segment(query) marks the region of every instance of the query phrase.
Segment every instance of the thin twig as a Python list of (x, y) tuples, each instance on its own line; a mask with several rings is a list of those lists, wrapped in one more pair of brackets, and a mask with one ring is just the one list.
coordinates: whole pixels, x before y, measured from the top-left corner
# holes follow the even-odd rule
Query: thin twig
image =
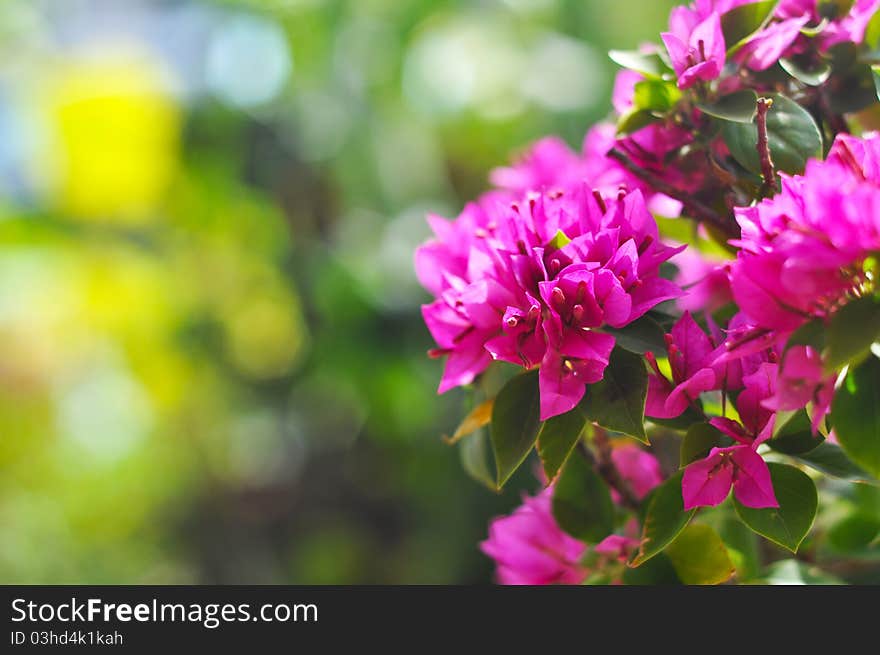
[(611, 456), (612, 449), (606, 433), (602, 428), (595, 426), (594, 431), (594, 442), (596, 449), (596, 470), (609, 486), (619, 494), (622, 504), (631, 510), (638, 510), (640, 502), (627, 481), (623, 478), (615, 465)]
[(639, 166), (633, 162), (621, 151), (613, 149), (606, 155), (618, 161), (630, 172), (648, 184), (651, 188), (680, 202), (685, 209), (689, 217), (695, 220), (710, 223), (716, 227), (729, 237), (733, 238), (738, 236), (733, 222), (727, 220), (716, 212), (710, 207), (697, 200), (692, 196), (672, 186), (653, 173)]
[(757, 131), (757, 142), (756, 147), (759, 158), (763, 181), (760, 191), (762, 198), (778, 190), (773, 162), (772, 162), (767, 129), (767, 114), (773, 103), (772, 98), (757, 98), (757, 111), (756, 115)]
[(825, 94), (818, 93), (817, 107), (820, 114), (825, 121), (831, 133), (831, 142), (835, 139), (838, 134), (845, 133), (849, 133), (849, 126), (844, 116), (833, 111)]

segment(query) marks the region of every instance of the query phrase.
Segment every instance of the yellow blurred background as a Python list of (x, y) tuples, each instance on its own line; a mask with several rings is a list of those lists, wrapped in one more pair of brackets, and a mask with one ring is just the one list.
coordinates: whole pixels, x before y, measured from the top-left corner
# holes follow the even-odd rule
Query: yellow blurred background
[(454, 215), (466, 199), (485, 187), (488, 170), (540, 135), (556, 132), (577, 146), (589, 124), (607, 114), (614, 69), (603, 53), (610, 47), (633, 47), (662, 30), (671, 1), (507, 0), (441, 3), (424, 0), (174, 0), (8, 0), (0, 5), (0, 583), (271, 583), (486, 582), (492, 567), (476, 550), (489, 517), (514, 505), (529, 476), (495, 497), (462, 474), (457, 452), (439, 441), (462, 413), (463, 395), (434, 396), (441, 365), (424, 357), (430, 342), (417, 308), (426, 299), (412, 273), (412, 250), (428, 233), (422, 217), (428, 210)]

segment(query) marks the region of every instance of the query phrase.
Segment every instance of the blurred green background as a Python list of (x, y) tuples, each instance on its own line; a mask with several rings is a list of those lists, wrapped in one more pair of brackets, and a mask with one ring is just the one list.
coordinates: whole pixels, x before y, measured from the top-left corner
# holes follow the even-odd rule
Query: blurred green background
[(526, 473), (501, 496), (493, 495), (463, 474), (457, 450), (441, 443), (466, 410), (464, 394), (434, 395), (442, 365), (425, 357), (431, 343), (418, 311), (427, 296), (415, 283), (411, 251), (429, 234), (423, 216), (430, 210), (450, 216), (484, 187), (488, 170), (542, 134), (558, 134), (577, 147), (589, 124), (607, 115), (614, 67), (603, 53), (656, 38), (666, 21), (670, 0), (498, 0), (447, 2), (416, 0), (273, 0), (240, 2), (114, 0), (7, 0), (0, 4), (0, 583), (488, 583), (493, 566), (477, 549), (490, 517), (516, 505), (521, 491), (535, 486)]

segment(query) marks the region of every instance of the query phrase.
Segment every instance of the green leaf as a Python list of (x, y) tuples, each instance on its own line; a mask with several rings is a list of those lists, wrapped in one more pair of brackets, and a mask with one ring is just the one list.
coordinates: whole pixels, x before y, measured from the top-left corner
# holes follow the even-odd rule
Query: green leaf
[(779, 59), (779, 64), (784, 71), (800, 82), (802, 82), (808, 86), (819, 86), (825, 83), (831, 75), (831, 65), (826, 61), (807, 59), (799, 57)]
[(859, 511), (880, 520), (880, 490), (877, 486), (861, 484), (852, 487), (853, 496), (853, 500)]
[(876, 94), (880, 99), (880, 65), (876, 64), (871, 66), (872, 76), (874, 82)]
[(828, 329), (828, 351), (823, 358), (826, 374), (839, 370), (846, 364), (856, 363), (868, 355), (872, 343), (880, 339), (880, 302), (871, 296), (864, 296), (848, 303), (832, 316)]
[(805, 473), (791, 466), (775, 463), (768, 463), (771, 479), (779, 507), (757, 509), (744, 506), (734, 496), (734, 503), (737, 514), (745, 524), (757, 533), (795, 553), (812, 525), (816, 514), (818, 501), (815, 484)]
[(647, 54), (636, 51), (611, 50), (608, 54), (612, 61), (625, 68), (633, 70), (651, 78), (658, 78), (667, 73), (672, 71), (658, 54)]
[[(771, 94), (767, 97), (774, 101), (767, 114), (767, 125), (768, 139), (772, 160), (776, 170), (791, 173), (802, 173), (807, 160), (812, 157), (822, 158), (822, 139), (820, 130), (815, 121), (808, 111), (792, 100), (779, 94)], [(756, 148), (757, 140), (757, 123), (742, 123), (726, 121), (722, 127), (722, 136), (732, 155), (743, 167), (757, 175), (761, 174), (760, 158)]]
[[(823, 94), (831, 110), (835, 113), (841, 114), (857, 112), (876, 103), (878, 99), (874, 73), (869, 65), (853, 67), (839, 75), (835, 74), (834, 84), (823, 88)], [(846, 65), (845, 61), (842, 65)]]
[(554, 236), (547, 245), (546, 249), (549, 251), (557, 250), (560, 249), (572, 241), (562, 230), (558, 230)]
[(713, 103), (701, 104), (696, 105), (700, 110), (709, 115), (722, 120), (748, 124), (752, 123), (756, 114), (757, 94), (752, 90), (743, 90), (723, 97)]
[(834, 20), (842, 18), (847, 15), (854, 5), (855, 0), (819, 0), (816, 4), (817, 12), (821, 18), (829, 20)]
[(831, 526), (828, 532), (828, 539), (831, 546), (841, 553), (850, 553), (868, 548), (871, 543), (880, 535), (880, 519), (862, 514), (856, 513), (845, 517)]
[(644, 414), (648, 381), (648, 375), (643, 358), (622, 348), (615, 348), (612, 352), (602, 381), (588, 387), (580, 406), (586, 417), (605, 428), (632, 436), (647, 444), (648, 442), (644, 426)]
[(812, 38), (824, 32), (824, 30), (828, 27), (829, 23), (828, 18), (823, 18), (819, 23), (814, 26), (805, 26), (800, 29), (800, 33), (810, 38)]
[(724, 14), (721, 18), (721, 26), (728, 54), (732, 54), (741, 48), (750, 36), (759, 29), (770, 17), (777, 3), (776, 0), (763, 0), (765, 1), (752, 3), (740, 6)]
[(825, 54), (825, 58), (829, 60), (831, 64), (836, 77), (845, 74), (851, 74), (855, 69), (859, 67), (859, 49), (857, 45), (851, 42), (841, 42), (830, 47)]
[(786, 343), (786, 350), (795, 345), (808, 345), (820, 351), (825, 348), (826, 332), (826, 328), (823, 319), (813, 319), (796, 330), (789, 338)]
[(729, 579), (735, 570), (724, 543), (715, 531), (707, 525), (690, 524), (681, 533), (668, 547), (665, 552), (669, 558), (679, 578), (684, 584), (703, 585), (719, 584)]
[(880, 41), (880, 12), (876, 12), (868, 24), (865, 33), (865, 42), (870, 48), (875, 49)]
[(782, 58), (779, 62), (780, 66), (790, 75), (801, 82), (809, 86), (819, 86), (828, 80), (832, 71), (830, 64), (824, 61), (806, 60), (799, 58)]
[(838, 579), (822, 571), (816, 567), (794, 559), (787, 559), (778, 561), (768, 566), (763, 577), (755, 582), (768, 585), (840, 585), (844, 583)]
[(616, 344), (622, 348), (632, 353), (643, 354), (649, 351), (659, 356), (666, 356), (665, 332), (659, 323), (647, 314), (621, 328), (604, 328), (604, 331), (614, 336)]
[(496, 483), (498, 488), (502, 487), (525, 459), (534, 446), (540, 426), (539, 409), (538, 371), (530, 371), (513, 378), (504, 386), (496, 397), (492, 412), (490, 434), (497, 472)]
[(674, 82), (655, 79), (648, 79), (635, 83), (634, 88), (633, 102), (635, 107), (661, 113), (666, 113), (676, 106), (682, 95)]
[(646, 562), (666, 548), (685, 528), (697, 510), (684, 511), (681, 485), (683, 472), (679, 471), (654, 489), (645, 515), (639, 550), (629, 566), (637, 567)]
[(447, 444), (452, 445), (489, 423), (491, 419), (491, 415), (494, 399), (490, 399), (481, 403), (472, 410), (459, 425), (452, 437), (443, 437)]
[(694, 461), (705, 458), (713, 447), (718, 446), (722, 435), (718, 430), (706, 422), (700, 422), (695, 424), (690, 427), (682, 441), (680, 448), (680, 467), (683, 468)]
[(787, 415), (781, 412), (777, 414), (773, 437), (766, 442), (769, 447), (779, 452), (790, 455), (798, 455), (810, 452), (824, 442), (824, 438), (820, 435), (813, 436), (811, 429), (811, 421), (805, 410), (802, 409)]
[(796, 455), (795, 459), (827, 475), (852, 482), (868, 484), (875, 486), (880, 486), (880, 481), (873, 477), (866, 471), (851, 461), (840, 447), (826, 441), (810, 451)]
[(659, 232), (662, 237), (684, 243), (704, 254), (717, 259), (729, 259), (731, 254), (729, 248), (720, 245), (711, 240), (700, 238), (698, 231), (698, 225), (692, 221), (683, 221), (679, 218), (665, 218), (661, 216), (654, 216)]
[(614, 527), (614, 506), (607, 486), (591, 465), (582, 457), (569, 458), (555, 486), (552, 504), (553, 515), (559, 525), (564, 531), (578, 539), (592, 543), (599, 542), (611, 533)]
[(637, 568), (626, 567), (622, 575), (624, 585), (680, 585), (681, 582), (669, 558), (665, 554), (661, 553)]
[(566, 413), (552, 417), (544, 423), (538, 435), (537, 448), (548, 481), (552, 481), (568, 458), (575, 446), (586, 423), (586, 419), (576, 407), (575, 409)]
[(479, 429), (467, 439), (460, 441), (458, 445), (461, 464), (468, 475), (473, 479), (493, 491), (497, 491), (495, 476), (491, 468), (490, 459), (490, 451), (488, 431), (484, 429)]
[[(663, 418), (649, 417), (648, 420), (653, 424), (670, 429), (680, 431), (687, 431), (692, 425), (706, 421), (705, 417), (693, 408), (689, 406), (684, 413), (677, 417), (667, 419)], [(699, 399), (697, 402), (701, 405)]]
[(848, 371), (845, 381), (836, 392), (832, 406), (832, 423), (839, 443), (850, 459), (875, 477), (880, 476), (880, 359), (871, 355), (859, 366)]
[(757, 535), (730, 512), (724, 512), (724, 516), (718, 529), (719, 533), (727, 548), (737, 572), (738, 580), (748, 580), (757, 576), (761, 565), (761, 560)]
[(616, 129), (619, 136), (633, 133), (652, 123), (659, 122), (661, 119), (654, 115), (651, 111), (646, 109), (632, 108), (621, 115), (618, 119)]

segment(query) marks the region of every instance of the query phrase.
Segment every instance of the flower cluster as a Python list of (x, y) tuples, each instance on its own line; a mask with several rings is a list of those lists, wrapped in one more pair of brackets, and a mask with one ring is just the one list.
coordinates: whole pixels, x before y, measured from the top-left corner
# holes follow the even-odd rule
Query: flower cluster
[(843, 134), (836, 139), (826, 161), (810, 160), (803, 175), (783, 176), (782, 192), (751, 207), (737, 209), (736, 215), (743, 236), (734, 243), (741, 249), (731, 273), (732, 292), (738, 305), (760, 327), (786, 332), (792, 331), (811, 318), (826, 318), (867, 284), (864, 260), (880, 249), (880, 136), (873, 134), (861, 139)]
[[(669, 509), (679, 493), (683, 510), (720, 506), (732, 493), (740, 520), (758, 533), (795, 551), (811, 525), (780, 533), (768, 508), (810, 517), (810, 495), (783, 492), (815, 484), (799, 467), (815, 463), (809, 455), (825, 439), (841, 448), (822, 453), (880, 478), (880, 438), (873, 446), (859, 412), (880, 380), (880, 327), (880, 134), (850, 135), (849, 114), (877, 103), (872, 69), (880, 36), (880, 0), (823, 1), (698, 0), (673, 10), (660, 44), (611, 55), (622, 66), (611, 99), (618, 123), (592, 127), (579, 154), (552, 137), (538, 142), (514, 164), (491, 173), (494, 189), (467, 206), (454, 221), (429, 217), (435, 237), (416, 251), (416, 274), (435, 299), (423, 307), (423, 317), (438, 347), (431, 354), (447, 358), (439, 391), (472, 383), (494, 360), (538, 370), (539, 422), (525, 410), (509, 412), (510, 397), (493, 405), (490, 435), (501, 481), (511, 461), (522, 462), (535, 444), (549, 474), (584, 476), (571, 486), (555, 482), (508, 517), (496, 518), (481, 549), (498, 563), (498, 581), (516, 584), (579, 583), (594, 579), (619, 580), (623, 561), (635, 566), (657, 553), (648, 548), (658, 521), (680, 531), (682, 518)], [(610, 505), (603, 483), (618, 506), (614, 512), (586, 512), (601, 529), (575, 535), (613, 533), (598, 544), (587, 544), (562, 530), (553, 513), (555, 491), (579, 486), (605, 507)], [(620, 447), (622, 432), (642, 440), (678, 431), (685, 436), (679, 456), (657, 459), (637, 445)], [(535, 406), (535, 391), (511, 384), (522, 408)], [(560, 468), (565, 456), (587, 458), (588, 467)], [(562, 496), (561, 525), (568, 525), (569, 497)], [(865, 326), (847, 327), (851, 316), (864, 317)], [(567, 413), (541, 433), (540, 422)], [(770, 451), (791, 464), (765, 462)], [(682, 462), (680, 484), (669, 461)], [(607, 380), (582, 402), (588, 386)], [(712, 532), (703, 524), (691, 538)]]
[[(826, 160), (810, 160), (803, 175), (784, 176), (780, 194), (749, 207), (737, 209), (736, 216), (742, 230), (742, 237), (734, 242), (740, 249), (730, 275), (732, 293), (738, 305), (754, 326), (752, 332), (782, 340), (810, 319), (827, 320), (849, 301), (870, 290), (874, 282), (866, 263), (880, 248), (880, 135), (870, 134), (862, 139), (842, 134), (836, 139)], [(785, 352), (778, 393), (768, 404), (776, 410), (792, 410), (813, 403), (814, 430), (830, 408), (836, 374), (825, 374), (819, 351), (808, 345), (794, 345)]]
[(819, 0), (782, 0), (765, 20), (760, 29), (745, 37), (738, 43), (726, 43), (722, 29), (722, 20), (725, 15), (745, 5), (754, 4), (754, 0), (697, 0), (693, 5), (677, 7), (671, 13), (668, 32), (661, 35), (678, 79), (678, 87), (685, 90), (698, 82), (715, 80), (721, 76), (727, 59), (727, 52), (736, 46), (732, 61), (756, 71), (766, 70), (782, 59), (804, 55), (814, 48), (823, 53), (839, 43), (862, 43), (869, 21), (880, 6), (880, 0), (856, 0), (847, 8), (841, 8), (846, 3), (826, 2)]
[(470, 382), (495, 359), (531, 368), (540, 367), (541, 420), (572, 410), (581, 399), (587, 385), (601, 380), (616, 338), (600, 329), (606, 326), (620, 329), (658, 304), (681, 295), (677, 286), (659, 276), (659, 267), (680, 249), (664, 246), (641, 192), (618, 189), (613, 195), (594, 188), (585, 180), (578, 181), (578, 163), (565, 158), (563, 184), (548, 183), (544, 168), (563, 154), (545, 141), (517, 168), (499, 170), (493, 177), (514, 187), (530, 182), (539, 186), (511, 202), (507, 194), (490, 194), (466, 208), (456, 220), (429, 219), (437, 238), (417, 250), (416, 269), (420, 280), (438, 299), (422, 308), (424, 319), (439, 347), (432, 354), (448, 357), (439, 392)]
[[(597, 566), (590, 567), (584, 561), (589, 554), (599, 555), (598, 562), (618, 562), (626, 560), (638, 543), (634, 536), (634, 526), (628, 525), (623, 534), (612, 534), (593, 546), (572, 537), (561, 529), (554, 518), (551, 507), (554, 487), (550, 485), (534, 497), (525, 496), (522, 504), (511, 515), (494, 519), (489, 528), (489, 538), (480, 544), (482, 551), (497, 562), (497, 580), (504, 585), (580, 584)], [(634, 445), (626, 444), (614, 449), (612, 455), (615, 465), (638, 497), (642, 498), (662, 481), (658, 462), (651, 454)]]
[(734, 440), (735, 445), (722, 448), (714, 447), (706, 458), (697, 461), (686, 467), (682, 482), (682, 489), (685, 509), (701, 506), (712, 506), (720, 504), (727, 496), (732, 486), (736, 499), (744, 505), (755, 508), (778, 507), (767, 465), (756, 451), (758, 446), (770, 437), (774, 426), (774, 413), (764, 405), (764, 401), (773, 395), (776, 383), (777, 365), (763, 362), (756, 371), (742, 378), (743, 388), (735, 403), (740, 417), (739, 422), (723, 417), (712, 418), (709, 423)]
[(488, 539), (481, 544), (482, 551), (497, 562), (497, 579), (501, 584), (514, 585), (578, 584), (587, 576), (588, 570), (579, 562), (587, 549), (586, 544), (568, 535), (556, 523), (551, 510), (553, 487), (548, 487), (535, 497), (523, 497), (523, 504), (509, 516), (497, 518), (490, 525)]

